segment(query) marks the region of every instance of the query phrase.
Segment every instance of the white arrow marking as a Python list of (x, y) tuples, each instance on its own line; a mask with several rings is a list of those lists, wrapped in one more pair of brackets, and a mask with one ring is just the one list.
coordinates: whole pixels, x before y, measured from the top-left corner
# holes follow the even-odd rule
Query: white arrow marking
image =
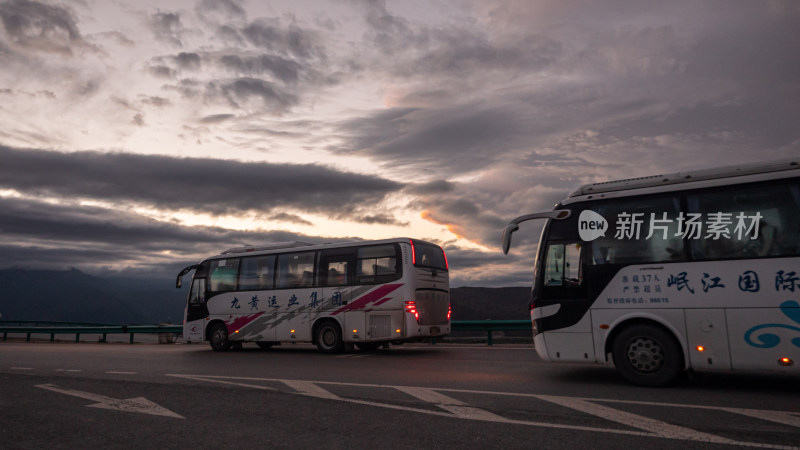
[(86, 406), (92, 407), (130, 412), (149, 414), (184, 419), (184, 417), (158, 405), (142, 397), (127, 399), (117, 399), (87, 392), (68, 389), (64, 389), (52, 384), (45, 384), (41, 385), (36, 385), (36, 387), (52, 391), (93, 401), (98, 403)]

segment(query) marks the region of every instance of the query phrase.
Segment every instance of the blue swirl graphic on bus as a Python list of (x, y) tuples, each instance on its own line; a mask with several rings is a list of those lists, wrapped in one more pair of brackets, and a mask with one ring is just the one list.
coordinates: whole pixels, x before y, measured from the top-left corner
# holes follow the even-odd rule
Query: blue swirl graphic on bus
[[(746, 332), (744, 336), (745, 340), (749, 345), (760, 348), (771, 348), (780, 344), (781, 338), (777, 335), (769, 332), (755, 336), (760, 343), (754, 342), (751, 337), (752, 334), (758, 331), (766, 329), (786, 329), (795, 331), (800, 333), (800, 327), (791, 325), (771, 323), (769, 324), (764, 324), (753, 327)], [(800, 325), (800, 304), (796, 301), (784, 301), (780, 306), (781, 311), (790, 319)], [(800, 348), (800, 337), (796, 337), (790, 340), (794, 346)]]

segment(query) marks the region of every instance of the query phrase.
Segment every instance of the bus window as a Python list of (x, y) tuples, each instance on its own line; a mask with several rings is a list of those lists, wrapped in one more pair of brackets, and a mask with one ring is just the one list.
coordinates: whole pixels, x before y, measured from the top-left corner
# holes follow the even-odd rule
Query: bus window
[[(774, 256), (793, 256), (799, 254), (800, 230), (800, 191), (797, 184), (768, 186), (741, 186), (731, 189), (688, 196), (689, 212), (699, 214), (705, 218), (704, 228), (700, 239), (691, 239), (691, 246), (694, 258), (702, 259), (748, 258)], [(709, 227), (713, 221), (717, 221), (723, 228), (724, 232), (717, 234)]]
[(397, 250), (395, 245), (383, 245), (379, 246), (374, 246), (362, 247), (358, 249), (358, 261), (357, 270), (358, 284), (367, 284), (379, 282), (385, 282), (392, 279), (395, 279), (398, 274), (397, 263)]
[(271, 289), (273, 286), (273, 275), (275, 255), (268, 255), (264, 256), (242, 258), (241, 269), (239, 279), (239, 290), (250, 290)]
[(213, 292), (236, 290), (237, 277), (240, 260), (239, 258), (230, 258), (228, 259), (214, 260), (210, 261), (210, 270), (209, 290)]
[(593, 206), (592, 210), (598, 213), (608, 220), (608, 232), (591, 243), (591, 263), (595, 265), (606, 264), (626, 264), (681, 261), (686, 259), (682, 234), (679, 231), (679, 223), (675, 218), (679, 216), (680, 204), (678, 195), (673, 197), (643, 198), (610, 202)]
[(305, 252), (303, 253), (283, 254), (278, 257), (278, 288), (289, 288), (314, 287), (314, 268), (316, 252)]
[(355, 248), (323, 249), (320, 254), (320, 284), (325, 287), (344, 286), (352, 284), (356, 263), (356, 257), (357, 253)]
[(574, 243), (567, 244), (552, 244), (548, 245), (547, 250), (545, 270), (544, 286), (578, 286), (582, 284), (583, 280), (581, 267), (580, 248), (580, 244)]

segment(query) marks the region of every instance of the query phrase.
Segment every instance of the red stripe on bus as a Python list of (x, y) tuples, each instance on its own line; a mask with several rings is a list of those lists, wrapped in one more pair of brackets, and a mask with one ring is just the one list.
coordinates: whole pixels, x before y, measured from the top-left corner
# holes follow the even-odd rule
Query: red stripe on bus
[(378, 304), (382, 303), (389, 299), (382, 298), (402, 286), (402, 284), (388, 284), (379, 287), (333, 312), (332, 316), (343, 312), (362, 309), (371, 303), (380, 301)]
[(226, 323), (228, 330), (229, 334), (238, 330), (250, 323), (256, 319), (260, 316), (264, 314), (263, 310), (262, 312), (257, 313), (238, 317), (229, 323)]

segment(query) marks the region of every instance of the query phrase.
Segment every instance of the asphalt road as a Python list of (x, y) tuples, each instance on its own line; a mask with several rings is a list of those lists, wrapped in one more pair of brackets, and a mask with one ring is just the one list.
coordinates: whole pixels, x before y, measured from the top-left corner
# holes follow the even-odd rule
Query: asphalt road
[(236, 352), (214, 353), (205, 345), (62, 343), (24, 343), (0, 342), (0, 448), (252, 448), (268, 446), (282, 448), (558, 448), (735, 448), (739, 447), (788, 448), (800, 445), (800, 379), (760, 375), (700, 374), (665, 389), (640, 388), (626, 384), (608, 367), (542, 363), (530, 345), (503, 346), (424, 344), (406, 345), (375, 351), (323, 356), (307, 345), (286, 345), (265, 352), (254, 346)]

